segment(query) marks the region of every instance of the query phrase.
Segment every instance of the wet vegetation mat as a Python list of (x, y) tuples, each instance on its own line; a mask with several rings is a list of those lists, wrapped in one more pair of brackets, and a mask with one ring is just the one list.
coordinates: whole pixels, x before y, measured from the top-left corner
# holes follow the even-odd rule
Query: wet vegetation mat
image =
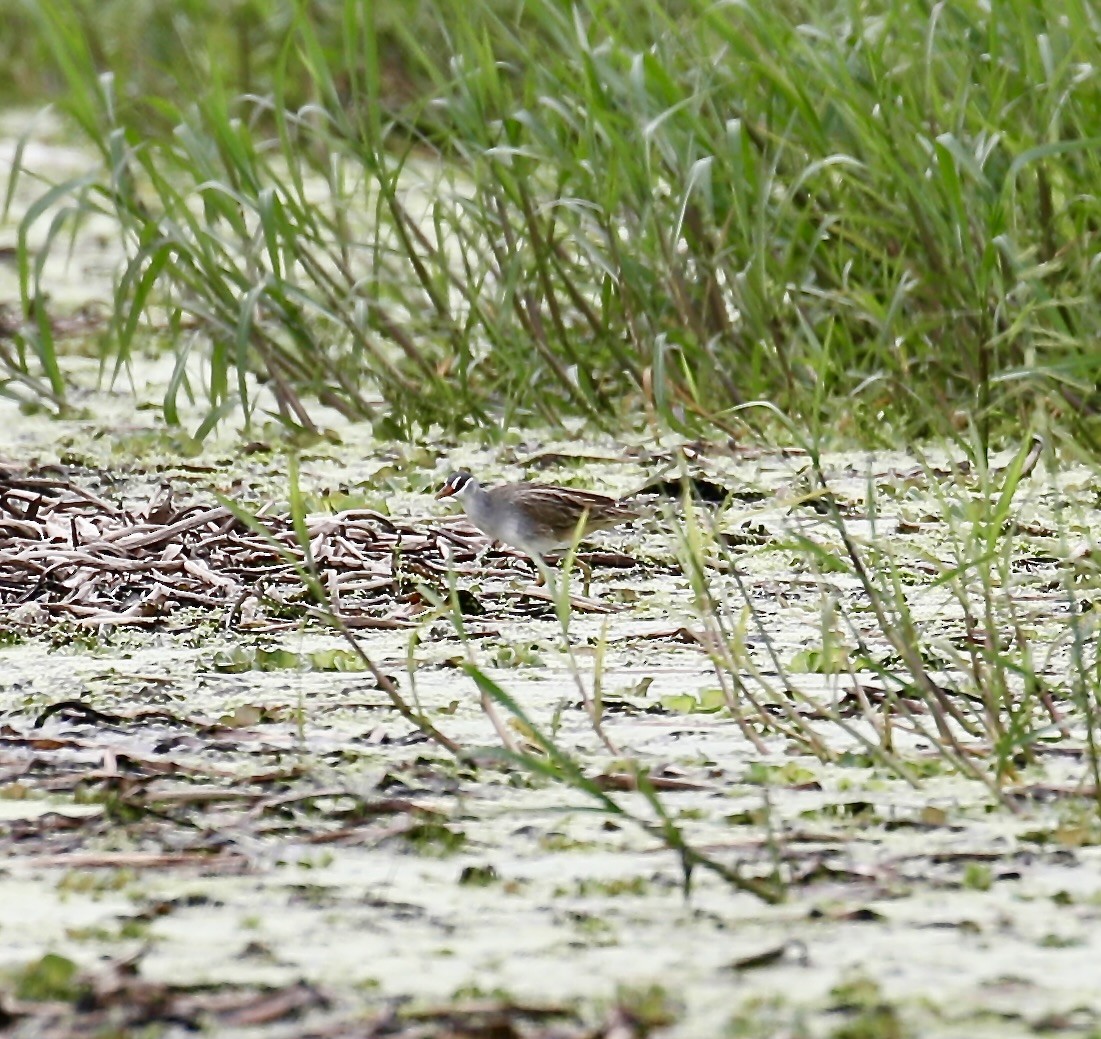
[[(127, 0), (0, 0), (0, 97), (31, 106), (0, 113), (0, 1034), (45, 1037), (314, 1036), (877, 1039), (1101, 1034), (1101, 841), (1099, 472), (1098, 193), (1097, 15), (1089, 3), (830, 4), (639, 0), (153, 4)], [(433, 494), (457, 467), (491, 483), (534, 479), (632, 500), (639, 517), (541, 565), (494, 546)]]
[[(540, 587), (526, 561), (499, 551), (427, 497), (440, 477), (395, 448), (385, 484), (393, 509), (316, 510), (336, 446), (298, 464), (258, 457), (230, 495), (217, 494), (185, 468), (122, 479), (97, 468), (5, 470), (2, 488), (3, 683), (0, 692), (0, 994), (4, 1028), (16, 1036), (132, 1034), (487, 1036), (797, 1035), (836, 1036), (1094, 1034), (1101, 1025), (1095, 975), (1099, 842), (1096, 713), (1094, 471), (1057, 460), (1038, 441), (985, 467), (974, 457), (855, 459), (693, 444), (615, 459), (608, 444), (523, 458), (540, 477), (590, 486), (644, 487), (645, 518), (586, 547), (593, 578), (585, 596), (569, 559)], [(481, 463), (511, 476), (506, 451)], [(283, 499), (255, 493), (283, 482)]]

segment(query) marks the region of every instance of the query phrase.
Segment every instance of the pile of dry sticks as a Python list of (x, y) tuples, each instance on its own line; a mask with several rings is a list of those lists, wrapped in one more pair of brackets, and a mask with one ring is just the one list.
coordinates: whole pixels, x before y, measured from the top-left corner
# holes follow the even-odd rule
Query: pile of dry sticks
[[(156, 625), (184, 606), (219, 611), (225, 626), (269, 630), (295, 623), (312, 601), (298, 569), (306, 559), (290, 518), (261, 508), (255, 514), (263, 530), (254, 529), (222, 504), (174, 504), (170, 490), (160, 489), (142, 504), (117, 505), (70, 479), (0, 469), (0, 600), (7, 625), (35, 628), (67, 619), (80, 626)], [(306, 517), (309, 551), (333, 609), (352, 627), (399, 627), (413, 623), (419, 599), (411, 589), (417, 580), (440, 583), (449, 565), (470, 560), (485, 541), (462, 522), (400, 523), (368, 509)]]

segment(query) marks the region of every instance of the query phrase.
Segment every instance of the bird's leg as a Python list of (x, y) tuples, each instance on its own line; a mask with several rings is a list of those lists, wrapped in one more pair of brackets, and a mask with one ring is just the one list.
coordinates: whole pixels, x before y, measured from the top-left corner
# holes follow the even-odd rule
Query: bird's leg
[(536, 587), (546, 586), (549, 588), (553, 588), (548, 569), (548, 565), (541, 555), (534, 553), (530, 557), (538, 572), (538, 579), (536, 582)]
[[(581, 572), (583, 581), (583, 595), (588, 598), (592, 577), (592, 568), (587, 562), (575, 555), (572, 561)], [(564, 570), (566, 561), (569, 560), (569, 554), (567, 554), (557, 557), (556, 562), (562, 564)]]
[[(546, 586), (553, 596), (557, 596), (557, 585), (554, 573), (547, 562), (540, 556), (532, 554), (532, 558), (541, 573), (536, 586)], [(589, 597), (592, 576), (591, 565), (575, 556), (573, 561), (581, 572), (583, 581), (582, 590), (583, 597)], [(562, 576), (564, 580), (569, 580), (569, 575), (562, 565)], [(560, 564), (564, 564), (564, 559), (560, 557), (555, 561)]]
[(583, 576), (583, 596), (588, 599), (590, 592), (590, 588), (592, 576), (592, 568), (587, 562), (577, 557), (575, 561), (582, 572)]
[(474, 559), (475, 566), (480, 570), (485, 569), (486, 563), (486, 558), (489, 552), (493, 550), (497, 547), (497, 542), (489, 539), (476, 553)]

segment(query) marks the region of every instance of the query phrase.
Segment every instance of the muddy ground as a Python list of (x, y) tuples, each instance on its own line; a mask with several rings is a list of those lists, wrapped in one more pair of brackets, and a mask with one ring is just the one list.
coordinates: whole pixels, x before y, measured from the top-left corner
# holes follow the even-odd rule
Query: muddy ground
[[(825, 611), (858, 618), (864, 596), (854, 579), (802, 570), (792, 530), (830, 542), (825, 518), (800, 506), (805, 459), (776, 452), (718, 451), (695, 462), (734, 494), (713, 516), (717, 529), (757, 535), (729, 549), (743, 580), (739, 589), (721, 552), (712, 553), (711, 585), (731, 601), (746, 591), (764, 631), (745, 634), (746, 673), (775, 692), (778, 659), (804, 697), (799, 713), (837, 759), (829, 763), (763, 726), (755, 748), (715, 695), (723, 680), (706, 650), (705, 623), (683, 570), (683, 514), (660, 498), (636, 528), (601, 536), (594, 581), (567, 633), (519, 559), (473, 555), (477, 539), (428, 494), (455, 459), (505, 477), (539, 469), (526, 442), (494, 455), (454, 451), (427, 470), (424, 450), (343, 444), (304, 452), (301, 480), (312, 503), (337, 493), (354, 516), (383, 506), (421, 555), (390, 588), (341, 598), (348, 617), (402, 620), (392, 630), (354, 629), (365, 651), (461, 752), (452, 755), (400, 715), (339, 637), (284, 597), (243, 611), (234, 588), (202, 608), (132, 582), (113, 622), (65, 609), (66, 588), (7, 612), (0, 704), (0, 892), (4, 1009), (13, 1035), (90, 1034), (110, 1024), (174, 1035), (197, 1025), (221, 1035), (457, 1034), (608, 1035), (932, 1035), (1089, 1034), (1101, 1026), (1095, 921), (1100, 910), (1096, 806), (1081, 724), (1071, 703), (1060, 704), (1067, 728), (993, 788), (959, 773), (935, 751), (932, 722), (898, 723), (893, 748), (917, 778), (912, 785), (875, 760), (857, 736), (874, 732), (860, 710), (843, 706), (855, 678), (871, 696), (883, 675), (864, 670), (841, 676), (820, 665)], [(214, 449), (181, 465), (169, 453), (124, 461), (88, 421), (73, 423), (68, 456), (55, 460), (32, 422), (5, 446), (5, 458), (115, 504), (143, 531), (149, 506), (173, 488), (176, 509), (216, 505), (219, 490), (285, 515), (285, 462), (278, 449), (235, 460)], [(855, 531), (873, 487), (878, 535), (912, 561), (908, 594), (928, 648), (965, 636), (962, 615), (927, 564), (949, 541), (926, 470), (912, 459), (832, 458), (826, 470)], [(1030, 632), (1037, 671), (1059, 688), (1072, 661), (1053, 516), (1089, 540), (1088, 471), (1036, 474), (1017, 507), (1033, 526), (1015, 548), (1020, 578), (1009, 592)], [(462, 661), (475, 660), (628, 814), (595, 810), (592, 798), (509, 760)], [(628, 780), (632, 761), (652, 777), (662, 804), (693, 847), (751, 877), (780, 879), (784, 899), (772, 906), (697, 868), (686, 898), (680, 857), (643, 825), (654, 811)], [(665, 446), (638, 452), (599, 442), (577, 460), (555, 456), (543, 476), (620, 491), (645, 481)], [(416, 588), (446, 596), (448, 570), (467, 592), (465, 635)], [(498, 706), (499, 722), (521, 748), (534, 746), (530, 731)], [(585, 704), (598, 681), (604, 697), (601, 742)], [(813, 716), (811, 704), (839, 705), (853, 731)], [(961, 501), (974, 492), (973, 476), (952, 477)], [(943, 666), (945, 687), (968, 681)], [(865, 620), (868, 647), (886, 646)], [(470, 536), (469, 552), (444, 534)]]
[[(1101, 1034), (1099, 817), (1088, 727), (1095, 707), (1096, 470), (1051, 448), (1014, 494), (1009, 515), (992, 520), (1006, 477), (965, 463), (958, 452), (828, 455), (823, 466), (836, 509), (824, 508), (804, 454), (751, 444), (686, 445), (648, 432), (612, 442), (517, 433), (495, 450), (446, 443), (386, 444), (327, 415), (331, 438), (292, 446), (274, 421), (200, 444), (160, 424), (155, 407), (173, 361), (150, 354), (112, 385), (80, 343), (98, 319), (86, 309), (67, 331), (75, 410), (61, 422), (7, 400), (0, 412), (0, 1032), (21, 1037), (86, 1035), (351, 1036), (988, 1036)], [(686, 513), (675, 493), (645, 495), (646, 519), (595, 540), (587, 595), (576, 572), (567, 630), (522, 560), (490, 551), (431, 494), (457, 464), (491, 479), (534, 477), (623, 494), (688, 471), (711, 498)], [(319, 574), (360, 645), (422, 724), (401, 713), (342, 636), (316, 611), (283, 551), (295, 554), (287, 472), (295, 448)], [(965, 713), (952, 755), (858, 578), (834, 522), (840, 516), (886, 602), (910, 611), (909, 644), (938, 691)], [(112, 269), (92, 233), (51, 276), (102, 298)], [(697, 854), (774, 894), (768, 902), (700, 864), (687, 877), (670, 828)], [(474, 668), (512, 697), (527, 719), (479, 697)], [(573, 762), (584, 782), (567, 783), (540, 736)], [(230, 502), (262, 516), (272, 542), (226, 510)], [(666, 830), (636, 778), (642, 773), (667, 816)]]

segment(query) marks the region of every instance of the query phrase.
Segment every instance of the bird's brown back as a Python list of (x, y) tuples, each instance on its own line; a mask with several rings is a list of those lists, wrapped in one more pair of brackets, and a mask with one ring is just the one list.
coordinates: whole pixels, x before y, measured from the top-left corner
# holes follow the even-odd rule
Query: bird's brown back
[(634, 506), (595, 492), (534, 483), (505, 484), (488, 492), (500, 500), (523, 510), (535, 527), (539, 528), (541, 533), (559, 535), (568, 540), (584, 514), (585, 523), (582, 535), (608, 528), (639, 517), (640, 511)]

